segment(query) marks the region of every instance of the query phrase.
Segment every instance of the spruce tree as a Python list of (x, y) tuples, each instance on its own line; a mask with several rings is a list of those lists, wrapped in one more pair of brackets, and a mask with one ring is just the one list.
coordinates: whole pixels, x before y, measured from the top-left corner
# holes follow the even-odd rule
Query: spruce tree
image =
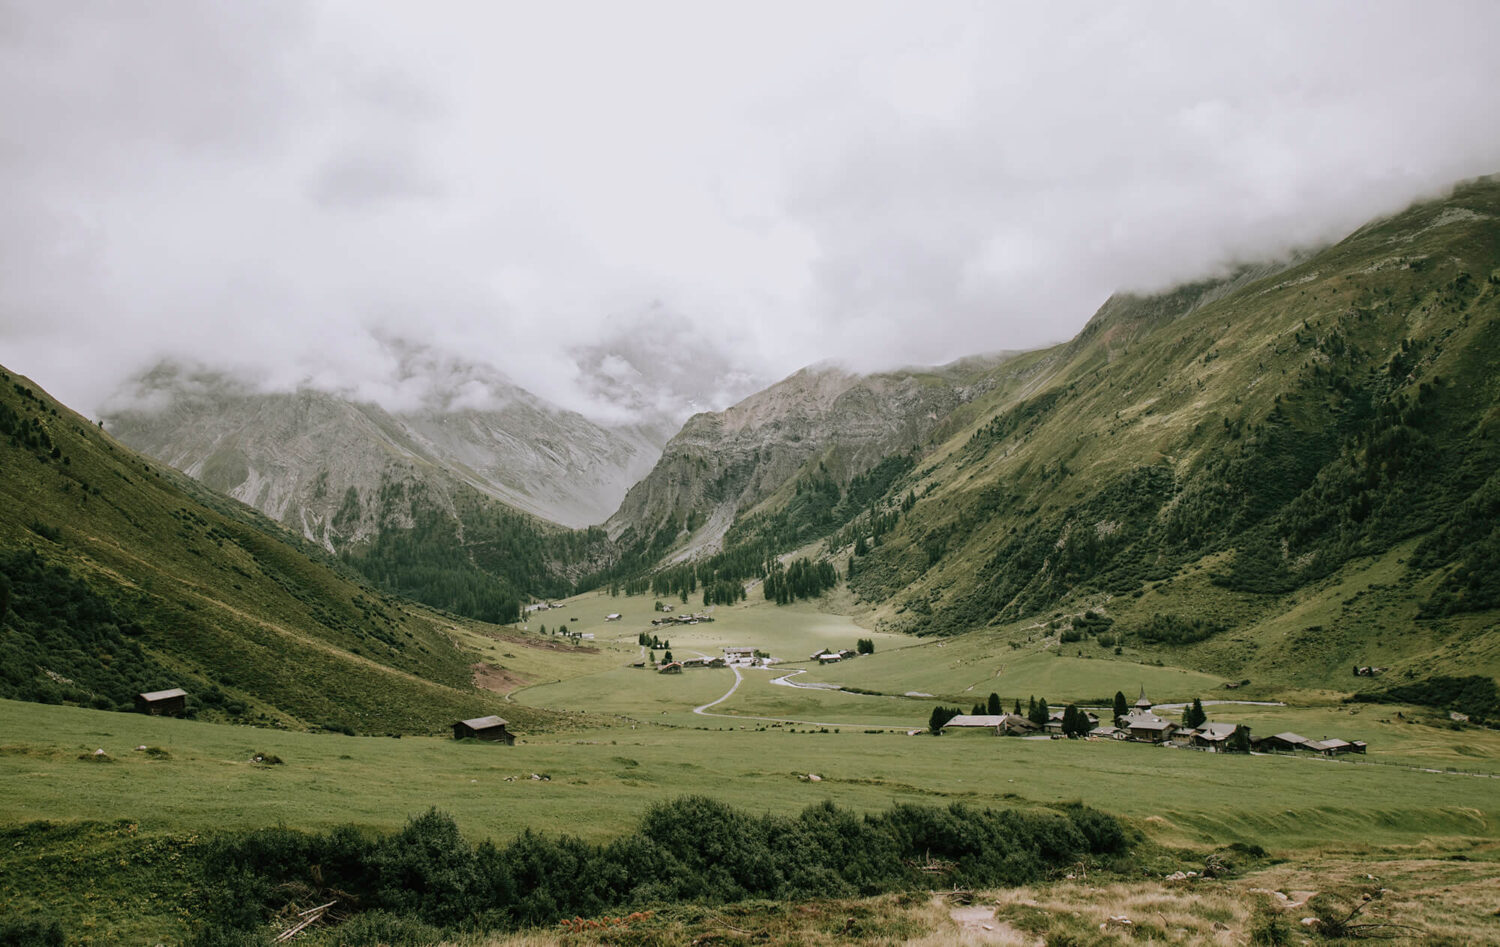
[(1184, 726), (1191, 728), (1201, 727), (1208, 720), (1199, 698), (1195, 698), (1192, 704), (1184, 709), (1182, 717)]
[(1228, 741), (1228, 750), (1232, 752), (1238, 752), (1249, 753), (1251, 749), (1251, 744), (1249, 732), (1244, 726), (1236, 726)]
[(1022, 708), (1018, 697), (1015, 699), (1012, 713), (1017, 716), (1022, 715)]
[(1117, 691), (1114, 697), (1113, 709), (1115, 719), (1128, 715), (1129, 711), (1129, 707), (1125, 696), (1122, 691)]
[(1001, 701), (997, 693), (992, 692), (988, 697), (987, 706), (988, 714), (999, 716), (1002, 712), (1002, 706)]
[(1028, 719), (1034, 724), (1039, 727), (1044, 727), (1049, 720), (1050, 712), (1047, 703), (1044, 698), (1034, 704), (1028, 714)]

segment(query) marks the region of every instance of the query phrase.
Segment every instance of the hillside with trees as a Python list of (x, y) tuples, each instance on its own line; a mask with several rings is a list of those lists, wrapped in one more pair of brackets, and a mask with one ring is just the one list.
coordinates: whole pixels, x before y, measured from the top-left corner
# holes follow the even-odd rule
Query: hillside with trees
[[(459, 719), (499, 709), (499, 697), (473, 688), (473, 656), (458, 643), (460, 619), (414, 605), (377, 589), (325, 553), (252, 510), (126, 448), (102, 429), (53, 400), (31, 380), (0, 370), (0, 697), (126, 711), (138, 692), (178, 687), (189, 691), (188, 712), (200, 717), (299, 729), (313, 727), (360, 733), (434, 732)], [(506, 707), (521, 728), (550, 720), (546, 712)]]

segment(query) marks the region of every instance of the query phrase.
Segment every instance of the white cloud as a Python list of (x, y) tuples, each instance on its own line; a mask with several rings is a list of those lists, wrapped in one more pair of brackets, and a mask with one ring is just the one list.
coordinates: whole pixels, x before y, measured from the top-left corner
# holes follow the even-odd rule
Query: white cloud
[[(606, 417), (720, 404), (807, 363), (835, 357), (865, 368), (1039, 344), (1070, 337), (1111, 290), (1160, 286), (1242, 260), (1328, 239), (1461, 178), (1500, 170), (1500, 60), (1488, 46), (1500, 21), (1494, 3), (1008, 5), (593, 3), (555, 5), (466, 3), (205, 4), (185, 1), (140, 7), (10, 3), (0, 8), (0, 102), (7, 116), (0, 175), (0, 360), (90, 412), (128, 375), (164, 356), (234, 368), (279, 388), (307, 382), (354, 391), (397, 407), (422, 400), (390, 340), (434, 353), (430, 371), (484, 364), (554, 402)], [(480, 404), (484, 385), (454, 388), (459, 404)]]

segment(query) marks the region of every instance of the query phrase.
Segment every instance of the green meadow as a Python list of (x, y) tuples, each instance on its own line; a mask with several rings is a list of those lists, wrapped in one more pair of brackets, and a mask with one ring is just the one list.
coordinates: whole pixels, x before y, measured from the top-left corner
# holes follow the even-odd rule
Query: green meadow
[[(1201, 844), (1248, 841), (1274, 848), (1443, 844), (1491, 837), (1500, 812), (1500, 779), (1308, 758), (1223, 756), (1109, 741), (1034, 741), (970, 734), (943, 736), (763, 725), (705, 718), (702, 729), (642, 725), (573, 734), (527, 737), (513, 748), (430, 737), (384, 738), (289, 732), (0, 701), (0, 821), (11, 826), (36, 821), (128, 820), (147, 834), (186, 834), (282, 825), (313, 829), (348, 823), (390, 830), (433, 805), (452, 814), (468, 836), (505, 839), (526, 828), (602, 840), (625, 832), (652, 802), (687, 794), (707, 794), (754, 812), (792, 813), (824, 800), (867, 812), (901, 802), (1007, 805), (1080, 800), (1134, 820), (1162, 842)], [(283, 764), (256, 764), (251, 758), (271, 754)], [(96, 749), (104, 749), (112, 762), (93, 762)]]
[[(630, 666), (642, 657), (636, 635), (650, 627), (651, 600), (587, 596), (533, 617), (528, 630), (454, 628), (485, 662), (510, 674), (508, 702), (553, 711), (544, 730), (519, 727), (516, 746), (460, 742), (441, 736), (376, 737), (283, 730), (0, 700), (0, 826), (0, 903), (19, 913), (64, 917), (70, 939), (87, 944), (179, 941), (192, 929), (193, 858), (211, 834), (275, 826), (320, 830), (348, 824), (386, 833), (433, 807), (451, 814), (466, 838), (504, 841), (527, 829), (600, 841), (627, 834), (651, 804), (690, 794), (708, 795), (750, 813), (792, 814), (827, 800), (854, 811), (877, 812), (898, 803), (1014, 807), (1078, 800), (1123, 817), (1158, 844), (1201, 849), (1241, 840), (1298, 860), (1324, 853), (1490, 857), (1500, 822), (1500, 778), (1467, 774), (1500, 771), (1500, 732), (1449, 728), (1447, 721), (1411, 708), (1339, 703), (1320, 691), (1293, 693), (1282, 707), (1209, 705), (1209, 718), (1246, 723), (1259, 735), (1284, 731), (1367, 740), (1372, 751), (1363, 759), (1220, 755), (1118, 742), (1008, 739), (977, 732), (919, 735), (934, 704), (1033, 694), (1053, 702), (1145, 688), (1159, 702), (1226, 696), (1217, 677), (1112, 655), (1080, 659), (1040, 640), (1013, 646), (988, 631), (939, 641), (870, 634), (850, 620), (806, 606), (745, 605), (716, 609), (713, 624), (653, 629), (679, 654), (712, 653), (734, 643), (802, 659), (769, 669), (734, 670), (706, 668), (669, 676)], [(806, 655), (825, 647), (850, 647), (858, 637), (874, 637), (877, 653), (822, 667), (807, 665)], [(787, 675), (879, 693), (788, 686), (772, 682)], [(578, 645), (535, 631), (561, 626), (597, 636)]]

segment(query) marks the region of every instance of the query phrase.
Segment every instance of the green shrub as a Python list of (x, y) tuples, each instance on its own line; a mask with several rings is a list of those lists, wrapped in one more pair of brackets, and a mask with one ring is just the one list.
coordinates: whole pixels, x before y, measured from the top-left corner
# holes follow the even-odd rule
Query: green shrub
[(63, 947), (65, 940), (64, 934), (59, 924), (55, 921), (36, 918), (10, 918), (0, 920), (0, 947)]

